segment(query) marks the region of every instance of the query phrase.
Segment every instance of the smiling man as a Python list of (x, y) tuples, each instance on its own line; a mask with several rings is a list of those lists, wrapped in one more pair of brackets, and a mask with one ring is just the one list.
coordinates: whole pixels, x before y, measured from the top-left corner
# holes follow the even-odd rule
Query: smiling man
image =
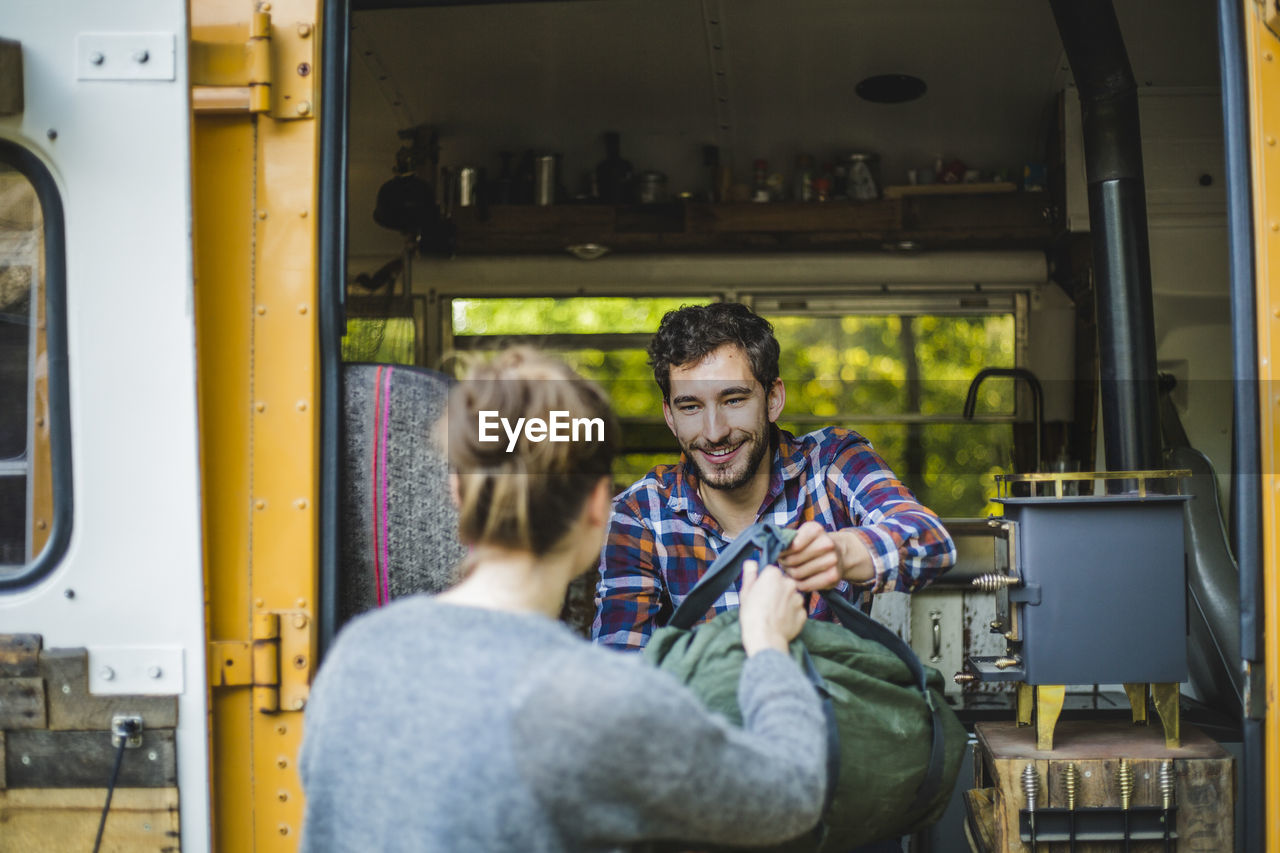
[[(954, 544), (935, 514), (919, 503), (860, 434), (833, 426), (798, 438), (775, 426), (785, 404), (785, 388), (778, 369), (779, 347), (770, 324), (738, 302), (682, 307), (665, 315), (647, 351), (663, 396), (663, 416), (683, 451), (677, 464), (659, 466), (615, 498), (609, 533), (601, 562), (593, 636), (601, 645), (639, 650), (692, 589), (723, 548), (751, 524), (761, 520), (797, 529), (797, 536), (778, 561), (805, 592), (835, 587), (852, 600), (882, 591), (913, 591), (955, 562)], [(738, 592), (731, 588), (716, 603), (707, 617), (738, 606)], [(811, 617), (833, 619), (822, 599), (814, 595)]]

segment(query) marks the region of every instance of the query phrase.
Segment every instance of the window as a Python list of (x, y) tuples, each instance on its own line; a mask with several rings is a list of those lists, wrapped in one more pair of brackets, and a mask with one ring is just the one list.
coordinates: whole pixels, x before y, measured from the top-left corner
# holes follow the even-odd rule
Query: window
[(656, 464), (673, 462), (678, 448), (661, 415), (661, 395), (647, 362), (646, 348), (664, 313), (684, 305), (712, 302), (708, 295), (695, 295), (681, 298), (649, 297), (492, 298), (452, 300), (452, 348), (457, 351), (494, 348), (509, 343), (523, 342), (556, 354), (584, 375), (602, 384), (623, 426), (623, 453), (615, 466), (614, 479), (623, 486), (637, 480)]
[(922, 299), (901, 294), (877, 309), (874, 300), (843, 297), (836, 299), (756, 299), (755, 308), (773, 323), (781, 348), (780, 371), (789, 396), (780, 424), (798, 435), (830, 424), (852, 428), (866, 436), (898, 475), (926, 505), (945, 517), (981, 515), (994, 492), (993, 474), (1012, 470), (1015, 393), (1011, 379), (983, 383), (976, 416), (971, 422), (961, 415), (971, 379), (983, 367), (1013, 367), (1016, 363), (1016, 298), (991, 297), (968, 309), (956, 298), (934, 297)]
[(29, 153), (11, 143), (0, 141), (0, 586), (17, 586), (40, 575), (55, 562), (70, 531), (70, 458), (66, 438), (67, 416), (60, 204), (47, 170)]

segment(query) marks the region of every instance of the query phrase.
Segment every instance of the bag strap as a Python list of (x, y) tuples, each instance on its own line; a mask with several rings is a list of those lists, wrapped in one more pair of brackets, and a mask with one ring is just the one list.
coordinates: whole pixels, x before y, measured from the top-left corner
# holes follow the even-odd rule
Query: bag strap
[[(914, 651), (896, 634), (870, 617), (834, 590), (825, 590), (821, 595), (843, 626), (861, 638), (876, 642), (893, 652), (907, 667), (931, 714), (932, 738), (928, 765), (911, 807), (913, 811), (922, 808), (934, 798), (941, 786), (944, 763), (944, 742), (941, 711), (928, 687), (925, 671)], [(741, 574), (741, 564), (758, 548), (760, 567), (774, 563), (794, 538), (795, 531), (761, 521), (745, 530), (720, 555), (674, 612), (668, 623), (675, 628), (689, 629), (708, 611)], [(822, 698), (829, 731), (828, 768), (828, 799), (834, 790), (838, 773), (839, 747), (834, 711), (829, 692), (805, 650), (804, 657), (808, 676)]]
[(668, 622), (669, 626), (686, 630), (692, 628), (741, 575), (742, 563), (758, 549), (760, 568), (773, 563), (794, 538), (796, 531), (765, 523), (757, 523), (743, 532), (721, 553), (687, 596), (674, 611)]

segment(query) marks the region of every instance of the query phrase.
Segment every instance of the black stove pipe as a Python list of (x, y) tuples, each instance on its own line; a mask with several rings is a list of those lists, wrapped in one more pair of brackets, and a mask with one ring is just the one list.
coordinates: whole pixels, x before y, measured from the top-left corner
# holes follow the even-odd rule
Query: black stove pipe
[(1107, 470), (1149, 470), (1162, 468), (1161, 460), (1153, 306), (1137, 88), (1111, 0), (1049, 0), (1080, 95), (1096, 288), (1100, 358), (1100, 391)]

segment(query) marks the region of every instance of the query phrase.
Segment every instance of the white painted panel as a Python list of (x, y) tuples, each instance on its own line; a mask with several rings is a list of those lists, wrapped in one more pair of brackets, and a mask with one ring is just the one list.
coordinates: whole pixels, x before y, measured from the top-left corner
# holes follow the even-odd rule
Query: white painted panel
[[(195, 853), (209, 849), (203, 595), (196, 402), (191, 235), (190, 134), (186, 4), (180, 0), (66, 0), (53, 6), (42, 0), (10, 0), (4, 7), (3, 36), (22, 41), (26, 111), (0, 120), (0, 135), (28, 147), (47, 163), (58, 184), (65, 212), (72, 460), (74, 501), (70, 545), (59, 568), (34, 587), (0, 596), (0, 623), (6, 631), (42, 633), (46, 647), (89, 647), (95, 662), (114, 661), (126, 681), (140, 665), (143, 677), (179, 695), (178, 763), (183, 851)], [(104, 66), (117, 48), (148, 49), (149, 73), (163, 79), (81, 79), (80, 52), (85, 45), (103, 48)], [(146, 674), (153, 665), (162, 671), (157, 679)]]

